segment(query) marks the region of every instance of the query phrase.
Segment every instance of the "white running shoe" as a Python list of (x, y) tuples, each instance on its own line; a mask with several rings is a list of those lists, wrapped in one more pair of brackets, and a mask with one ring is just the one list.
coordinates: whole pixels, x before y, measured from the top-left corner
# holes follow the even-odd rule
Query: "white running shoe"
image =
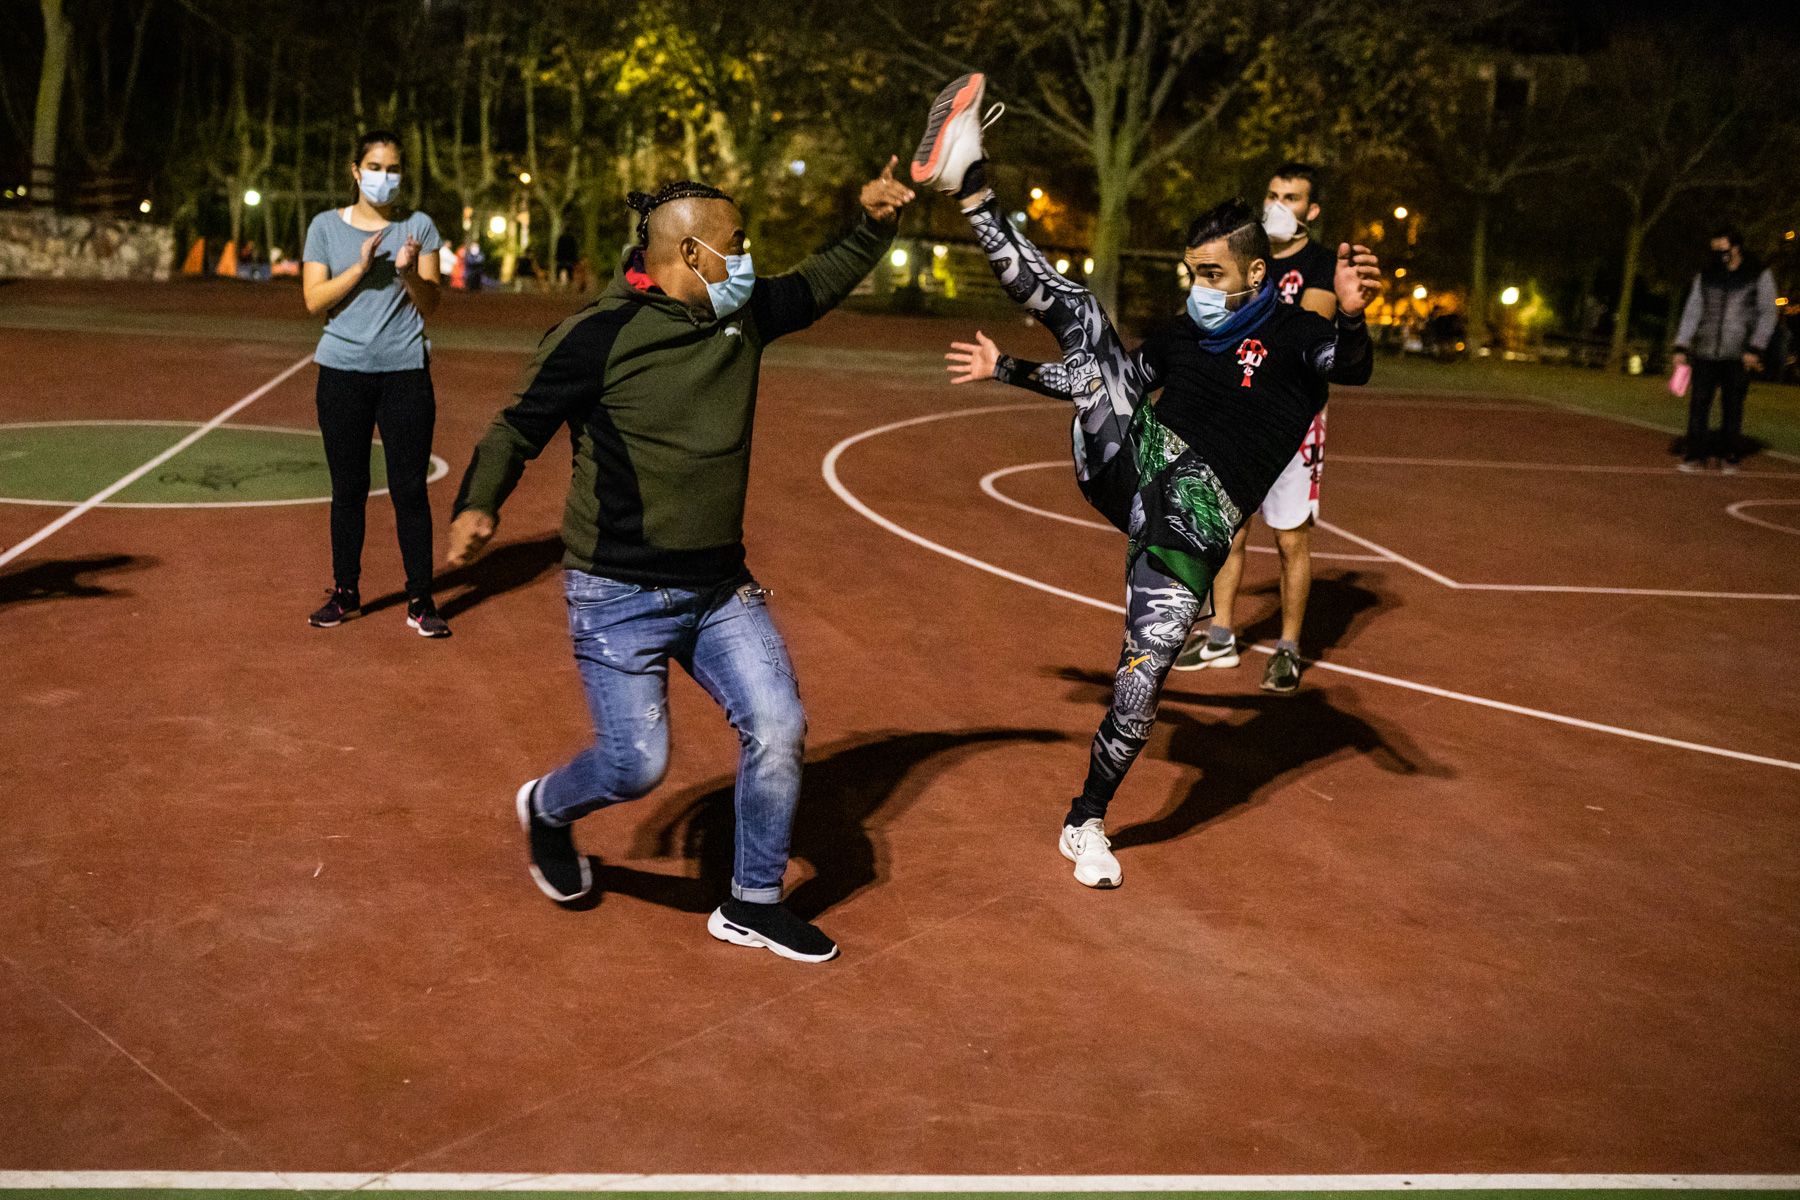
[(915, 153), (911, 166), (911, 177), (915, 182), (954, 195), (961, 195), (967, 170), (984, 157), (981, 134), (983, 129), (1004, 112), (1004, 106), (997, 104), (982, 117), (981, 106), (985, 88), (985, 76), (981, 73), (971, 73), (958, 79), (939, 94), (931, 108), (925, 133)]
[(1235, 638), (1229, 643), (1222, 645), (1213, 643), (1205, 633), (1199, 633), (1192, 636), (1172, 665), (1175, 670), (1187, 671), (1235, 668), (1240, 664), (1239, 646)]
[(1119, 887), (1123, 876), (1120, 864), (1110, 850), (1110, 843), (1104, 832), (1103, 820), (1095, 817), (1078, 826), (1064, 825), (1058, 847), (1063, 856), (1075, 864), (1074, 875), (1077, 881), (1087, 887), (1106, 889)]

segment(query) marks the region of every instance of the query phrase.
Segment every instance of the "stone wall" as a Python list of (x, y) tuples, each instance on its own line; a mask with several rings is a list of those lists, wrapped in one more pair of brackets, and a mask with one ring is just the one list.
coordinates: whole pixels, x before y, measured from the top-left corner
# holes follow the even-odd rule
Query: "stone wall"
[(0, 278), (54, 278), (168, 280), (174, 268), (176, 250), (172, 230), (151, 223), (90, 216), (60, 214), (47, 210), (0, 211)]

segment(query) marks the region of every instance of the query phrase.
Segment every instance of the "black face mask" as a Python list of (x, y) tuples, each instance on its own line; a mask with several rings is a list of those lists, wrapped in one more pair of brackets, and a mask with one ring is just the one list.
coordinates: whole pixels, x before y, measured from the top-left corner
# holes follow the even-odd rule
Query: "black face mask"
[(1725, 251), (1714, 251), (1713, 253), (1720, 266), (1729, 269), (1732, 253), (1729, 249)]

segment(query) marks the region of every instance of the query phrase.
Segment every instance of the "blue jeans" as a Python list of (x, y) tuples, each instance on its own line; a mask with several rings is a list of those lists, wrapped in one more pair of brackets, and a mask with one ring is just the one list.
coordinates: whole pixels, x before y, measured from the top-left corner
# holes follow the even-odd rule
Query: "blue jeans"
[(780, 900), (801, 779), (806, 723), (791, 661), (767, 609), (767, 592), (747, 577), (706, 589), (652, 588), (569, 569), (564, 578), (574, 651), (597, 732), (596, 744), (544, 778), (538, 790), (538, 813), (551, 824), (566, 825), (599, 808), (645, 796), (663, 779), (668, 761), (667, 677), (669, 660), (677, 661), (720, 705), (739, 737), (741, 750), (735, 796), (736, 834), (732, 895), (741, 900), (765, 904)]

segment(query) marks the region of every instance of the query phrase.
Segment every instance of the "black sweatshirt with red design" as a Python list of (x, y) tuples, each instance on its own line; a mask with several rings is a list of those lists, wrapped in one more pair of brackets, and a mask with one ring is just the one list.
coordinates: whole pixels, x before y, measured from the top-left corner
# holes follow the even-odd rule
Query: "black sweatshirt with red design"
[(1362, 385), (1372, 376), (1373, 348), (1362, 317), (1329, 320), (1296, 305), (1278, 304), (1259, 327), (1224, 351), (1207, 351), (1201, 344), (1202, 332), (1185, 316), (1149, 335), (1137, 355), (1160, 394), (1155, 415), (1211, 467), (1228, 494), (1244, 513), (1254, 512), (1297, 452), (1314, 417), (1328, 402), (1328, 383)]

